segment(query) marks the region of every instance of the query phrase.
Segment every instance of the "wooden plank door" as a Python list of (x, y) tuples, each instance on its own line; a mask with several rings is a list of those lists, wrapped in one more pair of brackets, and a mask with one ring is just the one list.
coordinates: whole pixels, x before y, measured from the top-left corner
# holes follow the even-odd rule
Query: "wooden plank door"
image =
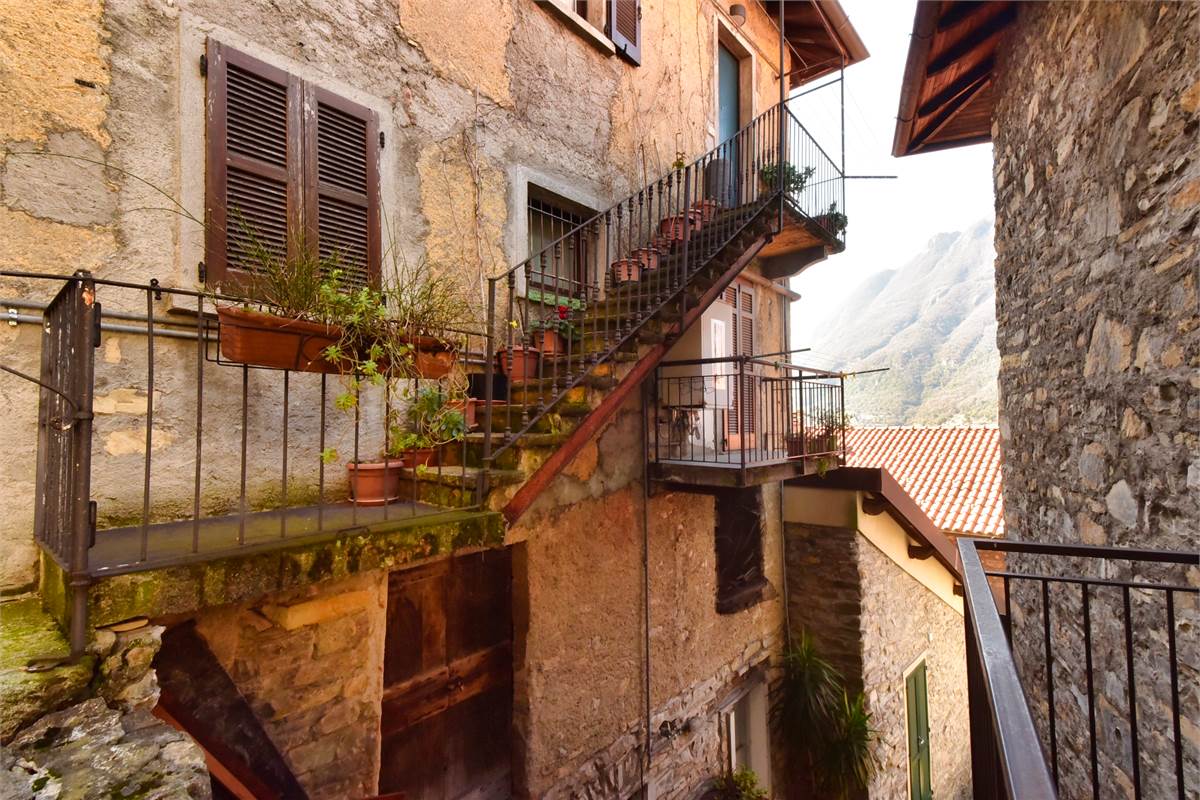
[(910, 800), (932, 800), (926, 670), (925, 662), (921, 661), (906, 677), (906, 688), (910, 795)]
[(401, 792), (409, 797), (436, 800), (505, 798), (511, 796), (510, 734), (512, 698), (511, 638), (511, 558), (508, 550), (491, 550), (394, 573), (390, 576), (384, 666), (380, 792)]

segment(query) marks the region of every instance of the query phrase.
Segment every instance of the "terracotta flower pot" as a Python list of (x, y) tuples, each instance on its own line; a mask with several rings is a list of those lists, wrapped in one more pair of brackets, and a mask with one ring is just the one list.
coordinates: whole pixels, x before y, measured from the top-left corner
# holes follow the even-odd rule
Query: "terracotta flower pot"
[(325, 349), (338, 343), (341, 337), (341, 328), (303, 320), (289, 319), (262, 312), (234, 306), (217, 306), (221, 358), (227, 361), (255, 366), (309, 372), (338, 373), (339, 367), (323, 358)]
[(451, 372), (457, 360), (457, 352), (447, 344), (434, 337), (419, 335), (403, 337), (404, 342), (413, 346), (413, 358), (414, 368), (420, 377), (430, 379), (437, 379), (443, 377)]
[(700, 213), (702, 222), (706, 224), (712, 221), (719, 207), (718, 201), (710, 199), (696, 201), (692, 205), (692, 209)]
[(401, 479), (401, 469), (406, 466), (402, 459), (391, 459), (387, 461), (348, 463), (347, 467), (351, 498), (357, 500), (358, 504), (372, 506), (385, 504), (398, 499)]
[(540, 330), (534, 333), (533, 340), (534, 348), (538, 350), (542, 355), (558, 355), (566, 352), (567, 348), (567, 343), (565, 338), (558, 330)]
[(631, 254), (634, 259), (638, 260), (643, 271), (653, 271), (657, 269), (660, 263), (661, 253), (656, 247), (643, 247), (635, 249)]
[(615, 260), (612, 265), (614, 279), (614, 283), (640, 282), (642, 266), (641, 261), (631, 258)]
[(447, 405), (451, 408), (458, 411), (463, 414), (466, 427), (469, 430), (474, 429), (478, 423), (478, 409), (483, 405), (484, 401), (480, 399), (472, 398), (466, 398), (462, 400), (452, 401)]
[(520, 383), (537, 378), (540, 354), (536, 349), (518, 345), (512, 347), (510, 352), (509, 348), (502, 348), (498, 354), (501, 372), (513, 383)]
[[(685, 236), (685, 216), (681, 214), (666, 217), (660, 221), (659, 230), (660, 236), (671, 242), (682, 242)], [(687, 226), (689, 236), (702, 229), (702, 214), (698, 211), (689, 211), (687, 215), (688, 221)]]

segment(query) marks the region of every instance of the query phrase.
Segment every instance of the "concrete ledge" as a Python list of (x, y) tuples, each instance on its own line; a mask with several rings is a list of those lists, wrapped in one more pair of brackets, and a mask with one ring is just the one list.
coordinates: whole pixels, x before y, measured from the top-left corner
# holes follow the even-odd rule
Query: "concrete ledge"
[[(393, 569), (409, 563), (466, 549), (504, 546), (504, 527), (501, 515), (494, 512), (463, 511), (382, 524), (358, 530), (294, 541), (281, 540), (277, 549), (234, 554), (207, 561), (162, 566), (97, 579), (89, 591), (90, 626), (102, 626), (137, 616), (155, 617), (192, 613), (202, 608), (252, 600), (266, 594), (379, 569)], [(42, 555), (42, 596), (47, 611), (60, 621), (66, 620), (65, 574), (49, 557)]]
[(616, 49), (612, 41), (585, 19), (577, 14), (571, 7), (569, 0), (534, 0), (538, 5), (550, 12), (590, 44), (607, 55), (615, 55)]

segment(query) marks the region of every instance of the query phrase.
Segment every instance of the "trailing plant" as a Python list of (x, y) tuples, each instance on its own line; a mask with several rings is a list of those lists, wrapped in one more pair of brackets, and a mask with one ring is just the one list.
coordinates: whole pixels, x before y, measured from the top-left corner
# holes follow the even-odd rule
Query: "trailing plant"
[(456, 277), (447, 269), (434, 269), (424, 257), (411, 265), (393, 252), (394, 277), (385, 290), (385, 296), (393, 318), (405, 333), (445, 339), (449, 328), (469, 320), (464, 319), (470, 306), (464, 291)]
[(542, 319), (534, 321), (530, 327), (532, 331), (544, 330), (557, 332), (567, 339), (576, 336), (576, 329), (570, 318), (570, 308), (564, 304), (559, 304)]
[(410, 402), (402, 413), (394, 412), (390, 422), (386, 457), (397, 457), (410, 450), (435, 447), (463, 439), (466, 433), (466, 420), (461, 410), (451, 406), (448, 394), (439, 387), (421, 387), (409, 398)]
[(756, 773), (748, 768), (742, 767), (735, 771), (724, 773), (716, 779), (714, 789), (715, 795), (714, 800), (767, 800), (767, 792), (759, 785)]
[(802, 631), (784, 655), (781, 700), (774, 710), (774, 716), (789, 750), (792, 779), (817, 796), (847, 800), (867, 785), (875, 769), (875, 761), (870, 747), (876, 735), (870, 724), (871, 714), (865, 709), (865, 699), (861, 693), (852, 698), (846, 692), (841, 674), (819, 652), (809, 633)]
[[(782, 172), (777, 164), (769, 164), (761, 168), (760, 177), (765, 184), (774, 188), (780, 188), (787, 194), (797, 194), (803, 190), (809, 180), (815, 172), (815, 168), (811, 166), (799, 169), (789, 162), (784, 161), (782, 165)], [(782, 173), (782, 183), (777, 183), (780, 173)]]

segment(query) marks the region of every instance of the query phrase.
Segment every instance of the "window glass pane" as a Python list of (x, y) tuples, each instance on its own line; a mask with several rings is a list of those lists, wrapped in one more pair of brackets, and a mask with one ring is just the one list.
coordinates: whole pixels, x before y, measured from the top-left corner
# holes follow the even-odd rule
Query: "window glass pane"
[(528, 210), (529, 256), (533, 261), (530, 272), (530, 281), (536, 285), (554, 289), (561, 293), (579, 293), (583, 287), (587, 257), (587, 237), (579, 232), (573, 232), (584, 220), (578, 215), (536, 198), (530, 198)]

